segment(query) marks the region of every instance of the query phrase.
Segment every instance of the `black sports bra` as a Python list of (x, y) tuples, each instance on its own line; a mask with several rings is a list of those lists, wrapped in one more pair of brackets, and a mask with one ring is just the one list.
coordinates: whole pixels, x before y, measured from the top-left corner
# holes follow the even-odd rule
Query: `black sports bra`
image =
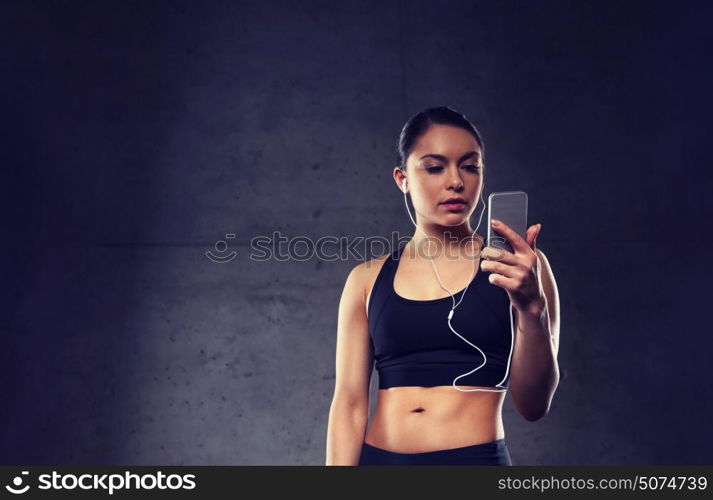
[[(460, 338), (449, 328), (447, 318), (453, 304), (451, 296), (430, 300), (416, 300), (404, 298), (395, 292), (393, 284), (399, 259), (406, 245), (402, 245), (385, 260), (372, 289), (367, 309), (371, 343), (379, 379), (379, 389), (400, 386), (433, 386), (452, 385), (455, 378), (474, 369), (483, 363), (483, 357), (479, 351)], [(455, 310), (451, 324), (458, 333), (486, 353), (487, 361), (480, 369), (455, 381), (457, 386), (465, 386), (506, 387), (509, 376), (509, 365), (514, 332), (510, 308), (510, 301), (506, 291), (488, 280), (488, 272), (479, 269), (468, 287), (465, 296)], [(456, 303), (460, 300), (463, 290), (454, 294)]]

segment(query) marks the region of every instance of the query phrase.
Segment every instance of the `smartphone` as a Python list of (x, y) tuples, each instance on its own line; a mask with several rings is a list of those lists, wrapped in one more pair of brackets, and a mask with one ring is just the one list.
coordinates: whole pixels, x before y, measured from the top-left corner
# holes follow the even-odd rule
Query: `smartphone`
[(528, 198), (526, 193), (522, 191), (507, 191), (505, 192), (495, 192), (490, 194), (488, 198), (488, 217), (487, 221), (488, 225), (487, 238), (488, 246), (499, 248), (514, 253), (514, 250), (506, 238), (497, 232), (490, 223), (491, 219), (496, 219), (502, 222), (512, 229), (524, 239), (527, 228), (527, 214)]

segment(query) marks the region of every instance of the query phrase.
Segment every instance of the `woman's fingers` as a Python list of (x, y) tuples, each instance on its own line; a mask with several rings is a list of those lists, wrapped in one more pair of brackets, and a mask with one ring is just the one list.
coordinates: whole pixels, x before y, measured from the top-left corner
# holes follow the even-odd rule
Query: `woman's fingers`
[(523, 277), (524, 273), (518, 266), (505, 264), (501, 262), (484, 260), (481, 263), (481, 269), (490, 273), (496, 273), (506, 278), (516, 279)]
[(506, 250), (491, 246), (487, 246), (482, 250), (481, 255), (481, 259), (487, 260), (498, 261), (511, 264), (515, 262), (515, 255), (512, 253)]
[(491, 223), (494, 230), (505, 238), (513, 249), (514, 253), (525, 252), (530, 249), (528, 242), (523, 239), (519, 234), (504, 223), (493, 219)]

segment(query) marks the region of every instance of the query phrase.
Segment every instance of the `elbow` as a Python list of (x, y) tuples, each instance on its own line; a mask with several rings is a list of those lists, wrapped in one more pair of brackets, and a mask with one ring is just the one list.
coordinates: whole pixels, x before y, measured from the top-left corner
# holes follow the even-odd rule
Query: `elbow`
[(532, 403), (525, 405), (521, 405), (517, 406), (517, 409), (524, 419), (530, 422), (535, 422), (545, 417), (549, 413), (551, 402), (551, 398), (546, 399), (548, 400), (540, 403)]
[(337, 395), (334, 398), (330, 407), (330, 416), (340, 418), (347, 418), (353, 422), (359, 424), (364, 424), (368, 421), (369, 407), (368, 398), (353, 397)]
[(534, 411), (530, 410), (526, 411), (520, 411), (520, 413), (524, 419), (530, 422), (534, 422), (539, 420), (546, 416), (549, 412), (549, 408), (542, 410)]
[(541, 396), (538, 398), (531, 398), (523, 400), (514, 398), (518, 412), (522, 415), (524, 419), (530, 422), (538, 421), (548, 415), (555, 392), (558, 385), (558, 376), (557, 380), (552, 384), (551, 388), (548, 392), (547, 396)]

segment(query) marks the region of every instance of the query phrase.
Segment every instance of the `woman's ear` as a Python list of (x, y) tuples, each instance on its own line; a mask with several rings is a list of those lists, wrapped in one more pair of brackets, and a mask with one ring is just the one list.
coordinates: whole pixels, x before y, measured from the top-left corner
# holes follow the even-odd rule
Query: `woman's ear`
[(397, 185), (402, 192), (407, 193), (407, 180), (405, 170), (397, 165), (394, 170), (394, 180), (396, 181)]

